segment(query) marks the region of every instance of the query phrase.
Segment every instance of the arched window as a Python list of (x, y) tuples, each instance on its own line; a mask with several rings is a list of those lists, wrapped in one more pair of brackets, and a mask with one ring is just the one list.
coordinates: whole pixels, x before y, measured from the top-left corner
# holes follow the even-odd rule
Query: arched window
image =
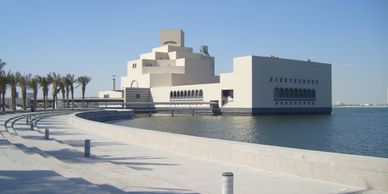
[(173, 93), (174, 98), (178, 97), (177, 96), (177, 94), (175, 90)]
[(289, 92), (288, 88), (285, 88), (284, 93), (285, 98), (289, 98)]
[(180, 96), (181, 98), (185, 96), (182, 94), (184, 94), (183, 91), (180, 91)]
[(280, 98), (284, 98), (284, 89), (282, 88), (280, 88), (280, 92), (279, 96)]
[(290, 88), (289, 90), (289, 94), (290, 98), (294, 98), (294, 92), (293, 88)]
[(298, 98), (302, 98), (303, 97), (302, 94), (302, 89), (300, 87), (298, 90)]
[(314, 98), (316, 98), (316, 94), (315, 89), (313, 89), (312, 94), (312, 98), (316, 99)]
[(199, 90), (199, 97), (202, 98), (203, 96), (203, 91), (201, 90)]
[(199, 96), (198, 90), (195, 90), (195, 97), (198, 98)]
[(191, 97), (194, 98), (195, 96), (195, 91), (193, 89), (191, 92)]
[(276, 101), (278, 97), (279, 99), (279, 89), (276, 87), (274, 90), (274, 98)]
[(138, 82), (136, 80), (132, 80), (131, 84), (131, 88), (138, 88)]
[(187, 91), (185, 89), (183, 96), (184, 97), (186, 98), (187, 96)]
[(174, 92), (170, 91), (170, 98), (173, 98), (173, 93)]
[(302, 94), (302, 98), (306, 98), (307, 96), (307, 94), (305, 93), (307, 93), (305, 88), (304, 90), (303, 88)]

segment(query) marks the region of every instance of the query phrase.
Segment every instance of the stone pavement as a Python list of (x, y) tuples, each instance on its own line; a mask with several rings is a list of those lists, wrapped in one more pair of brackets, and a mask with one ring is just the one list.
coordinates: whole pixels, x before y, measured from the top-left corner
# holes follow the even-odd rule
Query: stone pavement
[[(13, 135), (6, 132), (3, 123), (15, 114), (0, 115), (1, 132), (4, 136), (0, 136), (0, 193), (128, 193), (221, 193), (221, 174), (225, 171), (230, 171), (234, 173), (235, 185), (235, 193), (276, 193), (280, 194), (297, 193), (354, 193), (365, 189), (360, 188), (270, 172), (242, 166), (237, 166), (148, 148), (142, 146), (125, 143), (88, 133), (84, 131), (70, 127), (67, 123), (67, 115), (56, 116), (41, 120), (38, 124), (38, 130), (31, 131), (24, 118), (16, 122), (14, 127), (19, 135)], [(83, 158), (83, 143), (85, 139), (92, 139), (92, 158)], [(50, 129), (50, 140), (44, 140), (44, 128)], [(373, 191), (369, 191), (365, 193), (380, 193)]]

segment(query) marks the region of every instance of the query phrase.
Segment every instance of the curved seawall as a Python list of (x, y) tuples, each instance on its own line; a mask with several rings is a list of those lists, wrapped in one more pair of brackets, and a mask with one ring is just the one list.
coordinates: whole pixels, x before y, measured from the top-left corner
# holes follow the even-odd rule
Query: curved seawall
[(84, 119), (95, 121), (104, 122), (114, 120), (124, 119), (128, 119), (133, 118), (134, 114), (134, 112), (133, 111), (123, 110), (98, 110), (96, 111), (90, 111), (86, 112), (76, 113), (76, 117), (77, 116)]
[(77, 128), (99, 135), (117, 140), (171, 152), (184, 154), (233, 164), (246, 166), (280, 173), (284, 173), (303, 177), (338, 183), (362, 187), (375, 190), (388, 191), (388, 159), (363, 156), (342, 154), (298, 149), (247, 143), (215, 139), (176, 134), (107, 124), (86, 119), (91, 119), (101, 121), (105, 121), (125, 117), (129, 118), (133, 116), (133, 113), (126, 111), (96, 111), (73, 114), (69, 116), (68, 123)]

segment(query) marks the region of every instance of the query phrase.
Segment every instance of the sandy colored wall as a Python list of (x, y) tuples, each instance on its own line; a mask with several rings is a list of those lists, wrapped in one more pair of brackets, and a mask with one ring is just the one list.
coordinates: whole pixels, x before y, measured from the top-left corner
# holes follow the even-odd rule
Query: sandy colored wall
[[(252, 61), (253, 87), (253, 108), (261, 108), (259, 107), (267, 108), (303, 108), (326, 107), (331, 107), (331, 65), (329, 64), (320, 63), (309, 61), (303, 61), (274, 58), (262, 57), (254, 56)], [(316, 99), (314, 105), (280, 105), (275, 105), (275, 101), (273, 100), (275, 87), (282, 88), (292, 88), (315, 89), (316, 93)], [(318, 84), (297, 83), (283, 82), (282, 83), (274, 81), (270, 82), (270, 76), (274, 79), (278, 78), (314, 80), (319, 80)]]

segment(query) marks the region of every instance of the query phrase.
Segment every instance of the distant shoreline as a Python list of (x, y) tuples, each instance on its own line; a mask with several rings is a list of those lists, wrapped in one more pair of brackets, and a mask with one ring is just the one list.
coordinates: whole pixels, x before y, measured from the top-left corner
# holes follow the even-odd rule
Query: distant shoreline
[(368, 106), (360, 105), (342, 105), (338, 106), (337, 104), (337, 106), (333, 105), (332, 108), (388, 108), (388, 106), (386, 105), (372, 105)]

